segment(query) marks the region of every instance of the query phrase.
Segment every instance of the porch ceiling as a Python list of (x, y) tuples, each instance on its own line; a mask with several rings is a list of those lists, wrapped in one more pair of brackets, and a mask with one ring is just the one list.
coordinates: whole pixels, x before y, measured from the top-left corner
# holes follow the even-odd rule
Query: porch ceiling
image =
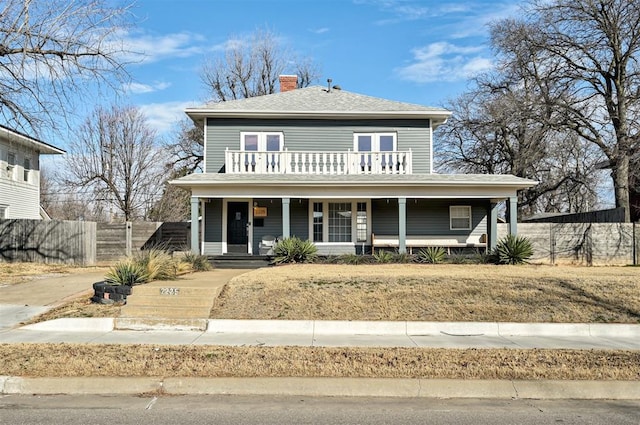
[(342, 198), (367, 197), (398, 198), (402, 197), (417, 198), (482, 198), (503, 199), (515, 195), (517, 190), (533, 186), (538, 182), (509, 175), (437, 174), (377, 175), (325, 175), (267, 174), (263, 175), (219, 174), (197, 173), (169, 182), (172, 184), (192, 191), (192, 196), (203, 197), (232, 197), (313, 198), (321, 197)]

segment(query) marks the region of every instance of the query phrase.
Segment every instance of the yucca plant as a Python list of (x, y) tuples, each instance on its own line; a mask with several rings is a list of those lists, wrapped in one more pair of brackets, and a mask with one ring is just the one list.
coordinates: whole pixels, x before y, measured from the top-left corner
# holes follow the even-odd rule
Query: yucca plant
[(274, 255), (273, 262), (274, 264), (297, 263), (305, 263), (314, 261), (317, 257), (317, 248), (310, 240), (302, 240), (297, 237), (290, 237), (278, 242), (274, 247)]
[(406, 252), (402, 253), (395, 253), (393, 256), (392, 262), (395, 263), (401, 264), (405, 264), (413, 262), (414, 257), (413, 255)]
[(394, 261), (394, 254), (388, 251), (382, 250), (380, 250), (372, 255), (377, 263), (385, 264), (390, 263)]
[(146, 283), (151, 280), (145, 266), (129, 258), (118, 262), (113, 266), (110, 269), (105, 276), (105, 282), (111, 284), (132, 286)]
[(204, 271), (211, 270), (212, 266), (207, 256), (198, 254), (195, 254), (191, 252), (186, 252), (183, 257), (182, 260), (183, 263), (187, 263), (193, 271)]
[(133, 257), (132, 261), (139, 264), (146, 269), (150, 280), (167, 280), (174, 279), (177, 274), (177, 262), (169, 253), (161, 248), (152, 248), (137, 252)]
[(533, 255), (533, 249), (531, 243), (528, 238), (509, 234), (498, 242), (494, 252), (494, 256), (498, 264), (522, 264), (527, 262)]
[(445, 259), (447, 254), (446, 250), (442, 247), (427, 247), (418, 251), (418, 261), (422, 263), (435, 264), (442, 263)]
[(340, 265), (341, 264), (356, 265), (361, 264), (367, 264), (371, 262), (371, 257), (363, 255), (360, 255), (353, 253), (349, 254), (344, 254), (337, 258)]

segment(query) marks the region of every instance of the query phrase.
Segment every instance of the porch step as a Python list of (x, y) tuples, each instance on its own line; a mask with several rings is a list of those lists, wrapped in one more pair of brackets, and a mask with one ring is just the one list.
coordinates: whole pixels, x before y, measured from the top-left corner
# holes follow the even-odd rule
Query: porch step
[(271, 256), (263, 256), (243, 254), (227, 254), (225, 255), (208, 256), (209, 261), (214, 267), (222, 269), (224, 268), (235, 269), (255, 269), (269, 266), (271, 260)]
[(141, 306), (143, 305), (133, 306), (128, 304), (123, 307), (121, 315), (127, 318), (173, 319), (197, 319), (208, 318), (210, 314), (211, 306), (204, 307), (184, 306), (161, 306), (153, 305)]

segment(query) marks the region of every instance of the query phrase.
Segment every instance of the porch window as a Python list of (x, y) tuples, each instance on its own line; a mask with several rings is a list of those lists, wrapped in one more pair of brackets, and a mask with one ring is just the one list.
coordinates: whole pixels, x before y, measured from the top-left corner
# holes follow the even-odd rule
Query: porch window
[(356, 228), (357, 238), (357, 242), (366, 242), (368, 233), (367, 222), (367, 202), (358, 202), (357, 205)]
[(355, 243), (359, 242), (366, 243), (369, 237), (370, 209), (370, 201), (364, 201), (336, 202), (331, 201), (316, 201), (310, 203), (309, 213), (310, 215), (310, 234), (313, 235), (313, 242), (320, 243)]
[(471, 206), (450, 206), (450, 230), (471, 230)]
[(329, 242), (351, 242), (352, 240), (351, 236), (352, 224), (351, 222), (352, 218), (351, 203), (329, 203)]
[(313, 242), (323, 242), (323, 203), (319, 202), (313, 202)]

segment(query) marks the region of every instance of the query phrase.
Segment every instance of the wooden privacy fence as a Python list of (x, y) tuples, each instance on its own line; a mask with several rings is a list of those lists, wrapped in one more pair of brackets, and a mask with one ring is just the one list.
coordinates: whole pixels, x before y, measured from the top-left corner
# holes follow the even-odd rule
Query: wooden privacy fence
[(0, 221), (0, 260), (7, 261), (42, 262), (93, 265), (96, 261), (96, 222), (68, 221), (51, 221), (20, 219), (5, 219)]
[[(640, 223), (518, 223), (518, 235), (525, 236), (531, 240), (534, 250), (534, 257), (532, 261), (551, 264), (611, 265), (619, 265), (640, 264)], [(507, 233), (507, 224), (498, 224), (498, 238), (504, 237)]]
[(17, 219), (0, 219), (0, 261), (17, 261), (63, 263), (90, 265), (98, 263), (110, 263), (144, 248), (159, 246), (170, 251), (186, 250), (190, 245), (190, 223), (183, 222), (171, 223), (147, 222), (101, 223), (78, 221), (52, 221)]

